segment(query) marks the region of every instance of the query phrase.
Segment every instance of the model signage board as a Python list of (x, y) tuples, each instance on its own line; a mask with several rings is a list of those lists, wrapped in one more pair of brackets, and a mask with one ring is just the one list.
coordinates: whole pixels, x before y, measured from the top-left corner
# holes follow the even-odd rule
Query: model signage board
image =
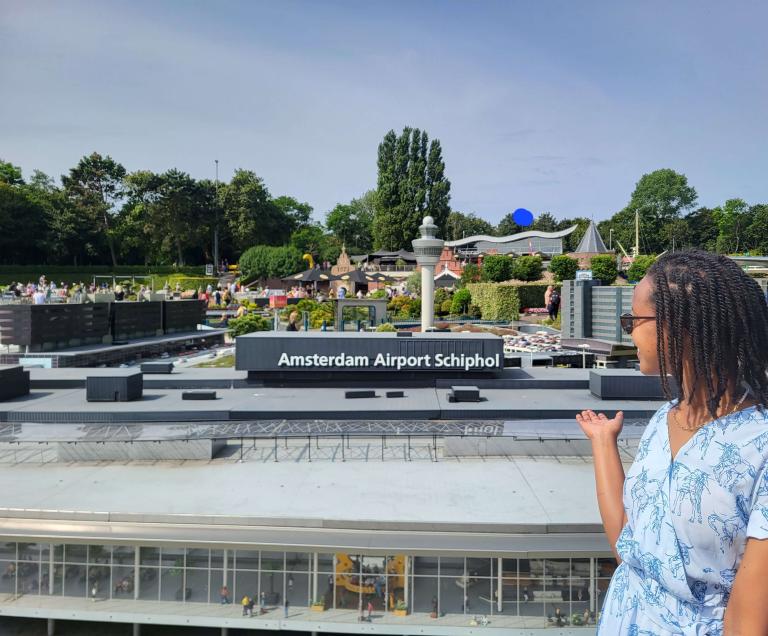
[(332, 332), (274, 332), (259, 332), (238, 337), (236, 341), (236, 369), (260, 373), (323, 372), (370, 372), (389, 373), (402, 371), (437, 374), (447, 372), (478, 373), (498, 373), (504, 368), (503, 339), (491, 334), (462, 333), (456, 334), (430, 333), (418, 333), (408, 337), (398, 337), (396, 333)]

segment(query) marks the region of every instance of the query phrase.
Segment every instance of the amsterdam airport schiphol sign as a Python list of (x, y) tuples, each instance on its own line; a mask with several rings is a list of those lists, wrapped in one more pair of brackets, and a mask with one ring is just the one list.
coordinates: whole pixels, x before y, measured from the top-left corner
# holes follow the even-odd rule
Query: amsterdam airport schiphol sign
[(495, 335), (469, 333), (447, 334), (438, 333), (414, 334), (410, 337), (399, 337), (392, 333), (274, 332), (261, 332), (238, 337), (236, 343), (236, 369), (259, 373), (324, 372), (375, 372), (384, 373), (401, 371), (436, 374), (452, 372), (471, 373), (497, 373), (503, 369), (503, 341)]

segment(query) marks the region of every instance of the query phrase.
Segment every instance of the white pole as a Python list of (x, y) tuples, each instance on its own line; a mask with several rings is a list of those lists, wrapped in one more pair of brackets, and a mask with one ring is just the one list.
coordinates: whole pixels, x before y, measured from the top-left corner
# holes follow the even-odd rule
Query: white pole
[(421, 265), (421, 330), (423, 333), (434, 326), (434, 266), (430, 265)]

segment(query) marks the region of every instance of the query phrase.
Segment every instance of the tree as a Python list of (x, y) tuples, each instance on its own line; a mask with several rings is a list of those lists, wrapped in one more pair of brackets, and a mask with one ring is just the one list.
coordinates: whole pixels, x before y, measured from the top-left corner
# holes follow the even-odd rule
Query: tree
[(493, 235), (493, 226), (488, 222), (473, 213), (466, 214), (456, 211), (451, 211), (447, 218), (444, 239), (451, 241), (482, 234), (489, 235)]
[[(564, 252), (575, 252), (579, 244), (590, 224), (590, 219), (583, 217), (577, 217), (573, 219), (565, 219), (559, 222), (556, 227), (556, 231), (564, 230), (576, 225), (575, 231), (563, 238), (563, 248)], [(602, 236), (608, 236), (607, 230), (604, 230), (601, 223), (598, 228)]]
[(0, 159), (0, 182), (12, 186), (24, 184), (21, 168), (10, 163)]
[(554, 274), (556, 282), (561, 282), (565, 280), (574, 280), (578, 266), (578, 260), (564, 254), (553, 256), (548, 270)]
[(507, 213), (499, 222), (496, 228), (495, 234), (498, 236), (509, 236), (523, 231), (524, 229), (515, 222), (512, 213)]
[(519, 280), (528, 281), (537, 281), (541, 278), (542, 268), (542, 258), (538, 255), (524, 255), (514, 259), (512, 266), (512, 277)]
[(627, 277), (629, 281), (636, 282), (641, 280), (646, 275), (647, 271), (657, 258), (651, 255), (638, 255), (635, 259), (627, 271)]
[[(649, 253), (657, 253), (671, 248), (669, 230), (665, 236), (664, 227), (679, 218), (681, 214), (693, 207), (697, 198), (696, 190), (689, 185), (686, 176), (669, 169), (661, 169), (642, 176), (638, 182), (627, 206), (610, 219), (610, 225), (614, 231), (614, 236), (627, 249), (635, 243), (635, 214), (639, 213), (641, 242), (639, 250)], [(674, 233), (675, 226), (669, 226)]]
[(491, 254), (485, 256), (483, 260), (481, 272), (481, 279), (486, 282), (501, 282), (512, 279), (514, 260), (511, 256), (502, 254)]
[(68, 197), (75, 207), (106, 239), (113, 267), (118, 266), (112, 224), (115, 212), (115, 205), (123, 197), (123, 180), (126, 175), (126, 169), (109, 156), (104, 157), (95, 152), (90, 155), (82, 158), (76, 166), (70, 170), (69, 175), (62, 176), (62, 182)]
[(9, 264), (31, 264), (40, 263), (45, 260), (45, 246), (44, 242), (45, 230), (45, 214), (43, 208), (35, 200), (28, 196), (23, 187), (13, 186), (0, 181), (0, 241), (0, 263)]
[(279, 215), (283, 216), (288, 226), (289, 233), (292, 233), (305, 227), (311, 224), (311, 217), (313, 209), (309, 203), (302, 203), (290, 196), (284, 195), (273, 199), (273, 203), (277, 210)]
[(757, 204), (750, 207), (750, 214), (751, 220), (750, 224), (746, 229), (745, 236), (751, 251), (761, 255), (768, 255), (768, 204)]
[(688, 227), (689, 243), (691, 246), (710, 251), (716, 251), (719, 228), (712, 209), (702, 207), (685, 215), (684, 220)]
[(421, 294), (421, 271), (414, 271), (407, 277), (405, 285), (407, 290), (412, 293), (417, 295)]
[(418, 229), (425, 215), (432, 215), (439, 228), (441, 235), (445, 236), (445, 226), (449, 212), (450, 192), (450, 182), (446, 179), (441, 147), (439, 140), (433, 140), (429, 145), (427, 133), (406, 126), (398, 137), (391, 129), (379, 145), (377, 163), (378, 170), (376, 208), (373, 223), (374, 248), (393, 251), (402, 248), (409, 249), (412, 240), (418, 236)]
[(531, 229), (543, 232), (554, 232), (558, 224), (556, 220), (552, 214), (548, 212), (544, 212), (537, 217), (534, 222)]
[(718, 228), (717, 251), (723, 253), (737, 253), (744, 248), (744, 242), (746, 231), (750, 224), (748, 204), (742, 199), (729, 199), (723, 206), (719, 206), (713, 210), (713, 216)]
[(229, 234), (232, 238), (233, 246), (236, 251), (241, 252), (252, 245), (280, 245), (289, 240), (291, 232), (297, 221), (304, 217), (302, 210), (295, 210), (293, 217), (288, 211), (291, 205), (286, 200), (281, 201), (282, 208), (275, 204), (263, 180), (251, 171), (238, 169), (229, 183), (221, 187), (220, 198)]
[(599, 280), (605, 285), (612, 285), (615, 281), (618, 273), (615, 256), (608, 254), (592, 256), (590, 262), (593, 278)]
[(368, 191), (361, 197), (353, 200), (348, 204), (339, 204), (327, 213), (325, 225), (332, 234), (353, 253), (366, 253), (371, 249), (372, 245), (373, 220), (375, 211), (375, 191)]
[(463, 315), (468, 312), (471, 301), (471, 294), (469, 290), (465, 288), (463, 288), (456, 291), (452, 297), (451, 304), (450, 313), (456, 315)]

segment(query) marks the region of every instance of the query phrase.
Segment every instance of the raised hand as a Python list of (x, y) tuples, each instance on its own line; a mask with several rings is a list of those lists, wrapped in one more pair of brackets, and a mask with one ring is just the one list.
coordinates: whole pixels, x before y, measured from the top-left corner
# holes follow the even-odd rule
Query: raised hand
[(613, 419), (609, 419), (603, 412), (598, 414), (591, 410), (585, 410), (576, 415), (576, 420), (587, 437), (591, 440), (617, 438), (623, 427), (623, 412), (619, 411)]

